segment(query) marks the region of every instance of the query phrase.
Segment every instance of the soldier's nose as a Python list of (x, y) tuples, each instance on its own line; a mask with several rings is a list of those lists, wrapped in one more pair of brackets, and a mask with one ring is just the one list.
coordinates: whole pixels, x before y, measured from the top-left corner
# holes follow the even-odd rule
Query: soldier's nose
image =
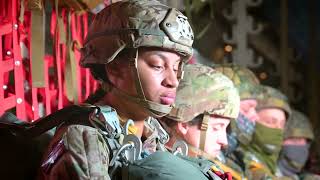
[(171, 88), (176, 88), (178, 86), (179, 82), (177, 77), (177, 73), (176, 75), (175, 71), (171, 70), (167, 70), (169, 71), (166, 74), (166, 76), (163, 81), (163, 85), (166, 87)]

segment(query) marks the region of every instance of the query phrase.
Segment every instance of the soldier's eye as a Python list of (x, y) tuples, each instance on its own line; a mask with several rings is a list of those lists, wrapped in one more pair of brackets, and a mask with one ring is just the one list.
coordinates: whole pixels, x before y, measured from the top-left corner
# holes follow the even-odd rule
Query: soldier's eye
[(219, 124), (215, 124), (217, 125), (212, 126), (212, 130), (214, 131), (218, 131), (222, 129), (223, 129), (223, 125)]
[(157, 71), (162, 71), (163, 70), (163, 66), (153, 65), (152, 64), (152, 68), (156, 70)]

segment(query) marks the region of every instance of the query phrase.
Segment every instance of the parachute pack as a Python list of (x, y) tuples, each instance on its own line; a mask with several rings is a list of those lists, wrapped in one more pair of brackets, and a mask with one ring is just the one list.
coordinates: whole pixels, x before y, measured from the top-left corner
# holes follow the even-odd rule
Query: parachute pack
[[(21, 123), (14, 115), (6, 113), (0, 119), (1, 138), (9, 140), (13, 143), (12, 147), (5, 148), (1, 148), (1, 156), (7, 157), (8, 161), (2, 161), (1, 166), (1, 171), (7, 171), (9, 167), (11, 172), (6, 174), (8, 178), (12, 178), (16, 174), (11, 174), (18, 170), (29, 168), (20, 174), (16, 179), (34, 179), (37, 173), (37, 169), (41, 166), (41, 168), (47, 168), (51, 165), (43, 163), (40, 165), (43, 154), (53, 136), (52, 129), (61, 127), (66, 125), (79, 124), (92, 128), (96, 128), (103, 136), (108, 145), (110, 152), (110, 159), (108, 171), (111, 179), (126, 179), (130, 180), (139, 179), (223, 179), (229, 179), (223, 172), (212, 169), (212, 167), (217, 167), (214, 163), (205, 159), (187, 157), (176, 150), (180, 147), (176, 145), (173, 153), (168, 152), (164, 147), (164, 143), (168, 142), (168, 135), (162, 128), (157, 120), (153, 118), (149, 118), (145, 122), (150, 129), (157, 132), (160, 151), (150, 154), (144, 152), (140, 138), (132, 134), (128, 134), (128, 126), (134, 122), (130, 119), (122, 128), (116, 112), (113, 108), (108, 106), (78, 105), (72, 105), (56, 112), (33, 123)], [(22, 153), (28, 149), (32, 149), (30, 151), (31, 156), (26, 157), (26, 153)], [(22, 151), (13, 153), (11, 149), (17, 149)], [(8, 166), (7, 162), (16, 162), (12, 166)], [(4, 143), (1, 147), (7, 147)]]

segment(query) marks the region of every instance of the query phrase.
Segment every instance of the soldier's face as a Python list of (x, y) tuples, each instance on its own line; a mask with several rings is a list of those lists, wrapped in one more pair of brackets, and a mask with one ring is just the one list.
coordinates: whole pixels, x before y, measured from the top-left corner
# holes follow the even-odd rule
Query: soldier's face
[[(226, 129), (230, 122), (230, 119), (222, 117), (214, 116), (210, 116), (210, 118), (208, 124), (208, 128), (206, 136), (205, 144), (205, 148), (204, 151), (210, 155), (214, 157), (216, 157), (222, 148), (226, 146), (228, 144), (227, 140), (227, 136)], [(199, 128), (199, 126), (195, 125), (191, 126), (186, 124), (184, 132), (179, 132), (183, 134), (183, 136), (184, 140), (193, 146), (199, 148), (200, 144), (200, 137), (201, 132)]]
[(276, 108), (265, 108), (267, 109), (262, 109), (258, 112), (259, 118), (258, 122), (270, 128), (273, 128), (284, 129), (286, 120), (286, 116), (284, 111), (280, 109)]
[(259, 117), (256, 110), (257, 105), (257, 101), (254, 99), (247, 99), (245, 100), (241, 100), (240, 103), (240, 113), (241, 113), (245, 116), (250, 120), (254, 122), (258, 120), (259, 118)]
[[(176, 96), (176, 90), (179, 83), (177, 77), (179, 66), (181, 62), (181, 57), (177, 54), (173, 52), (156, 49), (149, 49), (145, 49), (139, 50), (139, 54), (137, 62), (138, 73), (140, 78), (141, 86), (143, 89), (145, 97), (147, 100), (165, 105), (170, 105), (174, 103)], [(134, 67), (130, 67), (129, 56), (124, 56), (106, 66), (107, 77), (114, 86), (129, 95), (135, 97), (139, 97), (135, 81), (137, 80), (135, 74), (136, 70)], [(112, 105), (121, 108), (125, 109), (125, 113), (121, 112), (127, 116), (137, 119), (144, 119), (150, 115), (146, 108), (119, 95), (114, 95), (119, 97), (115, 100), (113, 100)], [(117, 112), (120, 112), (119, 108)]]
[(179, 65), (181, 62), (181, 57), (177, 54), (173, 52), (168, 51), (156, 50), (147, 50), (141, 52), (138, 59), (138, 69), (142, 85), (145, 95), (148, 100), (166, 105), (169, 105), (174, 103), (176, 95), (176, 90), (179, 83), (177, 78), (177, 74), (179, 69)]

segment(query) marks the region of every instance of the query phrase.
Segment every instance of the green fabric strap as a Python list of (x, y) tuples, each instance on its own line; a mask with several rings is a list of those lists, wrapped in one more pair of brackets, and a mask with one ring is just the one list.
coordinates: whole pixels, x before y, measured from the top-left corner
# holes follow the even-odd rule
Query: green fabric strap
[(71, 32), (71, 13), (69, 13), (68, 16), (68, 37), (66, 46), (67, 50), (66, 62), (65, 67), (65, 76), (66, 90), (66, 94), (67, 98), (75, 104), (78, 104), (79, 102), (78, 94), (77, 81), (77, 73), (76, 69), (77, 67), (76, 60), (74, 54), (72, 37)]
[(37, 137), (49, 130), (63, 123), (73, 123), (75, 124), (77, 122), (72, 122), (71, 117), (84, 114), (88, 115), (95, 110), (96, 107), (91, 105), (90, 105), (85, 104), (80, 106), (78, 105), (74, 105), (66, 107), (38, 120), (33, 123), (27, 124), (18, 124), (15, 122), (10, 123), (4, 122), (0, 122), (0, 129), (3, 133), (3, 131), (7, 131), (14, 136), (20, 137), (31, 138)]
[(19, 19), (20, 23), (23, 23), (24, 22), (24, 18), (25, 6), (25, 1), (24, 0), (20, 0), (20, 12)]
[(66, 33), (64, 27), (63, 19), (62, 18), (59, 13), (59, 0), (55, 0), (55, 7), (57, 20), (56, 25), (56, 31), (60, 32), (57, 34), (59, 34), (60, 42), (61, 44), (65, 44), (67, 40)]
[(209, 114), (204, 114), (201, 126), (200, 138), (200, 142), (199, 146), (200, 150), (203, 150), (204, 152), (205, 148), (205, 144), (207, 132), (208, 126), (208, 124), (210, 116)]
[(31, 14), (31, 63), (32, 71), (31, 69), (32, 79), (32, 86), (35, 87), (45, 87), (44, 59), (45, 51), (45, 14), (44, 9), (32, 9)]

